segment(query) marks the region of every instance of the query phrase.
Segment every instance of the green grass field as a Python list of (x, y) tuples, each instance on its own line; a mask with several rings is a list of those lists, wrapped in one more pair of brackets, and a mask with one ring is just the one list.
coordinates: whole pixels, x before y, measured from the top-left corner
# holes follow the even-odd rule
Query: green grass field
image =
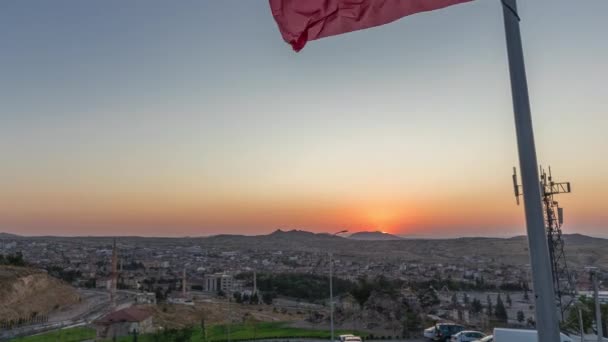
[[(287, 323), (276, 323), (271, 323), (243, 324), (231, 325), (230, 330), (231, 340), (242, 340), (249, 339), (293, 337), (325, 338), (330, 339), (330, 332), (327, 330), (318, 330), (298, 328), (289, 327)], [(223, 325), (211, 327), (207, 329), (207, 341), (215, 341), (226, 340), (228, 336), (228, 327)], [(345, 331), (337, 330), (335, 333), (336, 336), (347, 333), (352, 333), (352, 331)], [(200, 340), (200, 327), (195, 332), (196, 338)], [(359, 335), (365, 335), (367, 334), (356, 333)]]
[(12, 341), (19, 342), (54, 342), (58, 341), (65, 342), (77, 342), (81, 341), (95, 338), (95, 330), (90, 328), (80, 327), (72, 328), (61, 330), (54, 331), (47, 333), (39, 335), (31, 336), (19, 338)]
[[(207, 327), (207, 341), (211, 342), (218, 341), (224, 341), (228, 339), (228, 329), (232, 341), (267, 338), (303, 337), (325, 339), (330, 339), (330, 332), (326, 330), (318, 330), (288, 327), (288, 323), (282, 322), (276, 323), (272, 323), (242, 324), (235, 324), (230, 326), (230, 330), (226, 325), (219, 325)], [(80, 327), (51, 332), (45, 334), (16, 339), (15, 342), (75, 342), (90, 339), (94, 339), (95, 333), (94, 329)], [(195, 327), (191, 340), (194, 341), (203, 341), (200, 327)], [(154, 342), (152, 335), (142, 335), (138, 337), (138, 342)], [(133, 340), (133, 336), (118, 338), (118, 342), (129, 342)], [(352, 333), (352, 331), (346, 331), (336, 330), (335, 336), (346, 333)], [(364, 333), (356, 333), (357, 335), (366, 336)]]

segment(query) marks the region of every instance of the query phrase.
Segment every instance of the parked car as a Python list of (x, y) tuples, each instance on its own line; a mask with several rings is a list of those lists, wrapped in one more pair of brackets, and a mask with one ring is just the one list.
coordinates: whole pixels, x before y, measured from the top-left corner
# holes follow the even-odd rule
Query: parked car
[(492, 342), (494, 341), (493, 336), (494, 335), (489, 335), (487, 336), (486, 336), (478, 340), (474, 341), (475, 342)]
[(342, 342), (360, 342), (362, 341), (361, 337), (350, 334), (339, 335), (339, 341)]
[(362, 342), (362, 341), (361, 337), (357, 336), (350, 336), (345, 338), (344, 342)]
[(450, 337), (455, 334), (464, 330), (466, 330), (464, 326), (452, 323), (437, 323), (435, 326), (435, 334), (434, 341), (445, 342), (450, 341)]
[(477, 331), (467, 331), (465, 330), (451, 336), (451, 342), (470, 342), (478, 340), (486, 336), (482, 333)]
[(432, 339), (434, 339), (436, 334), (435, 333), (435, 326), (431, 327), (430, 327), (426, 329), (425, 329), (423, 334), (425, 338)]
[(345, 335), (340, 335), (339, 337), (339, 341), (341, 342), (345, 342), (347, 338), (352, 337), (354, 337), (354, 335), (350, 334), (343, 334)]

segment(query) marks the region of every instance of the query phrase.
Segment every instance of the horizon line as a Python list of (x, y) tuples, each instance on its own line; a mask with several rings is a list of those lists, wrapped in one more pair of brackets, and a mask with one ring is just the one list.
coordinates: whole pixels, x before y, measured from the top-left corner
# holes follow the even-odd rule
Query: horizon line
[[(269, 233), (253, 234), (235, 234), (225, 233), (202, 235), (190, 236), (186, 235), (182, 236), (152, 235), (95, 235), (97, 234), (81, 235), (60, 234), (56, 235), (44, 234), (39, 235), (35, 234), (21, 234), (4, 231), (0, 231), (0, 237), (3, 235), (10, 235), (23, 238), (42, 238), (46, 237), (53, 238), (113, 238), (117, 237), (128, 238), (150, 238), (173, 239), (202, 238), (207, 238), (219, 236), (240, 236), (245, 237), (268, 236), (278, 231), (289, 232), (304, 232), (316, 235), (331, 235), (330, 233), (324, 232), (315, 232), (295, 229), (287, 230), (277, 229)], [(508, 239), (527, 236), (526, 234), (506, 235), (473, 235), (467, 234), (459, 236), (455, 235), (431, 235), (409, 234), (386, 234), (405, 240), (444, 240), (468, 238), (483, 238)], [(573, 232), (562, 235), (579, 235), (593, 238), (608, 239), (608, 235), (593, 235)], [(359, 241), (383, 241), (380, 239), (376, 240), (372, 239), (367, 240), (363, 239), (352, 239)], [(346, 236), (336, 236), (345, 239), (350, 239), (350, 235)], [(362, 231), (357, 233), (373, 232), (375, 231)]]

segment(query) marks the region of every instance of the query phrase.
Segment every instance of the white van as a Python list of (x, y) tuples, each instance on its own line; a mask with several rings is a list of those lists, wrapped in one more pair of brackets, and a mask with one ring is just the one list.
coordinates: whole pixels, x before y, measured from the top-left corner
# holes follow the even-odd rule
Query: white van
[(354, 337), (354, 335), (350, 334), (343, 334), (345, 335), (340, 335), (339, 337), (339, 341), (341, 342), (345, 342), (348, 337)]
[(362, 339), (358, 336), (357, 336), (350, 334), (346, 334), (344, 335), (340, 335), (339, 338), (340, 342), (362, 342)]
[(355, 335), (351, 336), (345, 338), (345, 342), (362, 342), (362, 341), (361, 337), (357, 336), (353, 336)]
[[(499, 328), (494, 328), (494, 342), (538, 342), (538, 335), (536, 330), (513, 329)], [(565, 334), (561, 333), (560, 336), (560, 342), (573, 342), (573, 340)]]

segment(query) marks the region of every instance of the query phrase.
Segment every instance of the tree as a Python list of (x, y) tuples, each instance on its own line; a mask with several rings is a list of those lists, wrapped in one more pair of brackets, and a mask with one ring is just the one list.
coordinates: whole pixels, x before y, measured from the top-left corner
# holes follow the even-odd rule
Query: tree
[(523, 311), (519, 310), (517, 313), (517, 320), (519, 323), (523, 323), (525, 320), (525, 316)]
[(0, 255), (0, 265), (5, 264), (3, 265), (21, 266), (25, 266), (28, 264), (24, 261), (23, 256), (24, 255), (20, 252), (18, 252), (14, 254), (9, 254), (5, 256), (4, 255)]
[[(593, 322), (595, 322), (595, 305), (594, 301), (592, 297), (581, 296), (578, 303), (576, 305), (580, 307), (583, 319), (583, 326), (585, 331), (590, 331), (592, 327)], [(574, 309), (575, 310), (571, 310), (567, 318), (564, 323), (564, 325), (572, 329), (577, 330), (579, 329), (578, 310)], [(606, 337), (608, 333), (608, 320), (606, 319), (608, 316), (608, 304), (603, 304), (599, 307), (602, 313), (602, 317), (604, 321), (603, 326), (604, 336)]]
[(471, 304), (471, 312), (475, 314), (479, 314), (482, 311), (483, 307), (483, 306), (480, 300), (476, 298), (474, 298)]
[(250, 303), (255, 304), (259, 304), (259, 297), (257, 293), (257, 292), (253, 294), (250, 298)]
[(421, 306), (424, 308), (428, 308), (439, 304), (441, 302), (440, 301), (436, 292), (434, 289), (429, 287), (418, 294), (418, 298)]
[(506, 300), (507, 304), (511, 309), (512, 305), (512, 300), (509, 293), (507, 293)]
[(161, 301), (165, 299), (166, 298), (163, 292), (161, 287), (157, 287), (155, 291), (156, 300), (159, 301)]
[(506, 322), (508, 321), (508, 315), (500, 294), (499, 294), (497, 298), (497, 300), (495, 310), (495, 317), (501, 321)]
[(372, 290), (372, 285), (368, 281), (366, 277), (362, 277), (354, 288), (350, 292), (353, 297), (357, 300), (357, 301), (361, 308), (369, 298), (371, 294)]
[(529, 293), (529, 288), (528, 283), (524, 281), (522, 284), (522, 287), (524, 291), (524, 300), (529, 301), (529, 296), (528, 291)]
[(533, 327), (535, 326), (535, 321), (532, 317), (528, 317), (526, 322), (528, 326)]
[(240, 303), (239, 304), (243, 302), (242, 296), (240, 292), (235, 292), (233, 295), (234, 298), (236, 303)]
[(493, 310), (493, 304), (490, 295), (487, 295), (487, 312), (488, 316), (492, 316), (494, 311)]

